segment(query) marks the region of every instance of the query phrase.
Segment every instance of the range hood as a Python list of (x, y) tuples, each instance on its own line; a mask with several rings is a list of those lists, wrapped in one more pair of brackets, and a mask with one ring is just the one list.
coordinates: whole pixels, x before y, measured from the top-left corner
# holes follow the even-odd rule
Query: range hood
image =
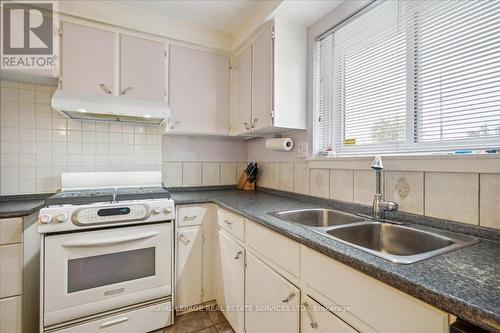
[(88, 95), (65, 91), (58, 89), (54, 94), (52, 98), (52, 108), (61, 113), (74, 119), (126, 122), (152, 124), (162, 124), (169, 117), (170, 111), (168, 103), (163, 101), (155, 101), (118, 96), (102, 96)]

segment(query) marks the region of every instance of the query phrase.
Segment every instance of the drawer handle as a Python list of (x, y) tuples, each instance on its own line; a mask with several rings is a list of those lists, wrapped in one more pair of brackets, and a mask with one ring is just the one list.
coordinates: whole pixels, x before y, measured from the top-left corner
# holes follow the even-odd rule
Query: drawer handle
[(193, 220), (197, 218), (197, 215), (192, 215), (194, 216), (184, 216), (184, 217), (183, 219), (187, 221), (189, 221)]
[(244, 126), (245, 126), (246, 130), (250, 130), (250, 128), (247, 122), (243, 122)]
[(119, 325), (128, 321), (130, 319), (127, 317), (122, 317), (117, 319), (108, 321), (103, 323), (100, 325), (100, 329), (104, 329), (109, 327)]
[(287, 303), (293, 299), (296, 295), (295, 292), (292, 292), (288, 297), (282, 300), (283, 303)]
[(241, 256), (243, 253), (242, 251), (238, 251), (235, 257), (234, 258), (235, 260), (239, 260)]
[(126, 88), (121, 92), (121, 95), (124, 95), (129, 91), (133, 89), (134, 88), (130, 86)]
[(224, 220), (224, 223), (228, 224), (226, 225), (230, 225), (233, 223), (228, 220)]
[(188, 239), (182, 234), (179, 235), (179, 240), (185, 244), (183, 245), (187, 245), (192, 241)]
[(318, 323), (314, 321), (309, 304), (306, 302), (304, 302), (303, 305), (305, 308), (305, 309), (310, 321), (310, 327), (314, 329), (317, 328), (318, 328)]
[(104, 83), (100, 83), (99, 85), (103, 90), (104, 91), (108, 94), (112, 94), (112, 91), (106, 87)]

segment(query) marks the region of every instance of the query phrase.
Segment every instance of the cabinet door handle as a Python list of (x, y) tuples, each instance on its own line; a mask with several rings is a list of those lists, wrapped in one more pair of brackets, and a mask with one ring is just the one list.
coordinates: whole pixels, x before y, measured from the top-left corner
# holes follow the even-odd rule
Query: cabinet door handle
[(243, 253), (242, 251), (238, 251), (235, 257), (234, 258), (235, 260), (239, 260), (241, 256)]
[(250, 128), (247, 122), (243, 122), (244, 126), (245, 126), (246, 130), (250, 130)]
[(318, 323), (314, 321), (309, 304), (306, 302), (304, 302), (303, 305), (309, 318), (310, 322), (310, 327), (313, 328), (313, 329), (318, 328)]
[(122, 89), (121, 95), (124, 95), (129, 91), (133, 89), (134, 88), (130, 86), (128, 87), (123, 90)]
[(251, 128), (254, 129), (255, 128), (255, 124), (258, 120), (256, 117), (252, 122)]
[(184, 217), (183, 219), (187, 221), (189, 221), (193, 220), (197, 218), (197, 215), (192, 215), (194, 216), (184, 216)]
[(179, 235), (179, 240), (185, 244), (183, 245), (187, 245), (192, 241), (188, 239), (182, 234)]
[(103, 90), (104, 91), (108, 94), (112, 94), (112, 91), (106, 87), (104, 83), (100, 83), (99, 85)]
[(170, 125), (170, 129), (174, 129), (174, 127), (180, 124), (180, 121), (176, 121), (172, 122), (172, 124)]
[(106, 328), (122, 324), (128, 321), (130, 319), (127, 317), (122, 317), (117, 319), (108, 321), (103, 323), (100, 325), (100, 329), (106, 329)]
[(224, 224), (225, 222), (228, 226), (232, 224), (233, 223), (228, 220), (224, 220)]
[(292, 292), (288, 297), (282, 300), (283, 303), (287, 303), (293, 299), (296, 296), (295, 292)]

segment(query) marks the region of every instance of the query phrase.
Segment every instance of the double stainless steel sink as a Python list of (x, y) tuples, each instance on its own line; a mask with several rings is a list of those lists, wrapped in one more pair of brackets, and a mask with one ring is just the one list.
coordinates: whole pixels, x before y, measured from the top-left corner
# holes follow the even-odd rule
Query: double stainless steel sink
[(478, 239), (470, 236), (422, 227), (409, 227), (396, 222), (373, 220), (367, 217), (351, 214), (329, 209), (303, 209), (269, 213), (274, 216), (289, 222), (300, 224), (314, 231), (334, 239), (395, 263), (408, 264), (477, 243)]

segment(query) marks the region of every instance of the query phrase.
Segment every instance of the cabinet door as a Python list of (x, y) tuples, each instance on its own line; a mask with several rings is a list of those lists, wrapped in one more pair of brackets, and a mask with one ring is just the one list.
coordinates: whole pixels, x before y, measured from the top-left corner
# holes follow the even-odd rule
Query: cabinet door
[(171, 45), (169, 53), (169, 103), (171, 110), (170, 124), (174, 131), (194, 133), (217, 134), (228, 134), (229, 130), (229, 57), (189, 48)]
[(179, 229), (177, 233), (177, 283), (176, 306), (180, 308), (201, 303), (202, 273), (202, 232), (200, 227), (185, 229)]
[(164, 43), (125, 35), (120, 35), (120, 95), (134, 98), (138, 98), (152, 100), (164, 100), (165, 90), (165, 48)]
[(70, 91), (78, 92), (97, 95), (103, 95), (112, 94), (114, 87), (114, 77), (115, 73), (114, 69), (115, 59), (115, 34), (112, 32), (67, 22), (63, 22), (62, 45), (62, 89)]
[(22, 297), (20, 296), (13, 297), (0, 299), (0, 332), (3, 333), (22, 333)]
[(290, 333), (299, 332), (299, 322), (300, 314), (299, 310), (300, 300), (300, 290), (258, 259), (247, 253), (246, 281), (245, 298), (247, 307), (250, 311), (245, 312), (245, 328), (248, 333), (266, 333), (285, 332)]
[(303, 307), (301, 324), (302, 326), (301, 333), (329, 333), (333, 332), (338, 333), (356, 333), (357, 331), (318, 303), (306, 296), (305, 302), (301, 303)]
[(245, 276), (244, 272), (245, 266), (245, 253), (243, 248), (235, 242), (227, 235), (223, 231), (219, 230), (219, 248), (220, 266), (219, 289), (219, 304), (226, 318), (236, 333), (244, 333), (244, 313), (243, 308), (244, 304), (244, 282)]
[(254, 130), (258, 130), (264, 128), (273, 126), (271, 113), (273, 109), (273, 47), (272, 26), (268, 26), (258, 37), (253, 43), (252, 60), (252, 120)]
[(237, 74), (237, 134), (241, 134), (250, 132), (251, 120), (252, 94), (252, 46), (250, 45), (238, 55), (237, 60), (238, 67)]
[(22, 293), (22, 281), (23, 259), (23, 244), (19, 243), (18, 244), (4, 245), (0, 245), (0, 297), (9, 297), (14, 295), (18, 295)]

